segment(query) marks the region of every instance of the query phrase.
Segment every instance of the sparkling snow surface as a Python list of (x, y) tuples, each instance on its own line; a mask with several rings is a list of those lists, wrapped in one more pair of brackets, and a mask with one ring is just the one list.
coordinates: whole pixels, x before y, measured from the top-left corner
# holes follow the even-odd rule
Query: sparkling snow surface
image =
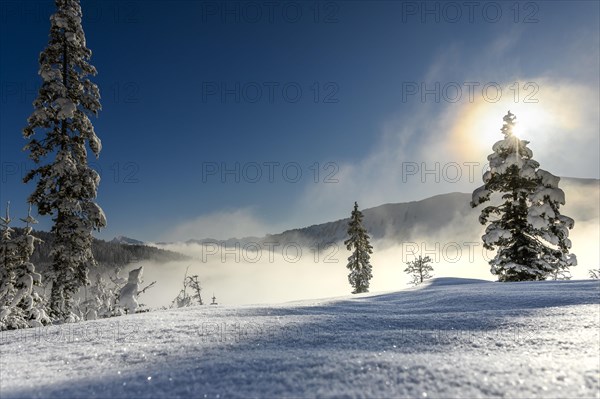
[(513, 398), (552, 397), (599, 397), (600, 347), (600, 287), (597, 280), (523, 283), (496, 283), (477, 280), (440, 278), (425, 286), (392, 293), (355, 295), (339, 298), (298, 302), (269, 306), (206, 306), (148, 313), (63, 326), (7, 332), (2, 333), (0, 343), (0, 397), (112, 398), (125, 397), (192, 397), (196, 398), (257, 397), (508, 397)]

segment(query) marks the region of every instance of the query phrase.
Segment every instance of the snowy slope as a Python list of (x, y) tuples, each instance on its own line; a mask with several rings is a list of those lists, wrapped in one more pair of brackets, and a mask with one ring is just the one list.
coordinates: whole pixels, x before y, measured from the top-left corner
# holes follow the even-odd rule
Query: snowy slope
[(495, 283), (476, 280), (446, 278), (433, 280), (428, 286), (404, 291), (290, 303), (267, 307), (253, 306), (234, 307), (208, 306), (149, 313), (37, 330), (24, 330), (1, 333), (0, 394), (1, 398), (30, 397), (80, 398), (165, 397), (225, 398), (230, 397), (500, 397), (599, 397), (599, 346), (600, 288), (597, 280), (523, 283)]

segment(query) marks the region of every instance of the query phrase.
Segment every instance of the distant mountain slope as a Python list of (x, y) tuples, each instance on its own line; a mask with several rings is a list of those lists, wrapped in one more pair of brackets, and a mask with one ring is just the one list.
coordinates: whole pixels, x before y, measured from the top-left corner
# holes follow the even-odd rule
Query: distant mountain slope
[[(422, 233), (434, 231), (448, 225), (459, 219), (478, 229), (477, 216), (478, 211), (470, 208), (469, 203), (471, 198), (470, 194), (460, 193), (451, 193), (434, 196), (420, 201), (392, 204), (386, 204), (376, 207), (363, 210), (364, 218), (364, 225), (373, 239), (389, 239), (393, 241), (405, 241), (413, 239)], [(347, 236), (347, 228), (349, 219), (345, 218), (337, 221), (320, 224), (298, 229), (289, 230), (279, 234), (269, 235), (263, 239), (283, 244), (292, 242), (309, 246), (317, 244), (324, 244), (343, 241)]]
[[(483, 228), (477, 220), (482, 208), (471, 209), (470, 205), (471, 193), (449, 193), (435, 196), (418, 201), (386, 204), (363, 210), (364, 224), (372, 239), (379, 240), (386, 239), (391, 244), (413, 240), (423, 237), (445, 239), (449, 237), (467, 237), (478, 241)], [(278, 234), (270, 234), (262, 238), (248, 237), (240, 239), (218, 240), (210, 239), (188, 240), (187, 243), (196, 243), (217, 242), (232, 246), (237, 243), (275, 243), (282, 245), (293, 243), (309, 247), (343, 242), (347, 235), (347, 227), (349, 218), (285, 231)], [(565, 191), (567, 204), (561, 209), (563, 213), (574, 218), (577, 222), (598, 220), (600, 212), (600, 179), (561, 178), (560, 187)], [(348, 213), (350, 213), (352, 203), (348, 203)]]
[(112, 243), (122, 244), (135, 245), (145, 245), (145, 242), (134, 239), (124, 236), (118, 236), (109, 241)]
[[(478, 210), (473, 210), (469, 205), (472, 195), (464, 193), (450, 193), (434, 196), (423, 200), (404, 203), (386, 204), (363, 210), (364, 218), (363, 223), (372, 239), (390, 239), (394, 241), (404, 241), (412, 239), (422, 232), (429, 232), (451, 224), (458, 219), (465, 223), (462, 228), (480, 228), (477, 220)], [(231, 246), (238, 244), (256, 243), (260, 244), (271, 243), (282, 245), (293, 243), (309, 247), (341, 242), (346, 239), (349, 218), (339, 220), (306, 227), (288, 230), (277, 234), (269, 234), (263, 237), (232, 238), (225, 240), (219, 240), (210, 238), (186, 240), (186, 244), (195, 244), (218, 243), (222, 245)], [(169, 243), (156, 243), (161, 247)]]

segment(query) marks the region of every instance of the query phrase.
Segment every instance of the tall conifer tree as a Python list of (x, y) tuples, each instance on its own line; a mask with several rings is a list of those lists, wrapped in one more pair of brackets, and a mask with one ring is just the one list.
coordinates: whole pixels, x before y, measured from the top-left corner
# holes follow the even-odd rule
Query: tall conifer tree
[(349, 251), (353, 251), (352, 255), (348, 258), (347, 268), (351, 271), (348, 276), (348, 280), (353, 289), (353, 293), (359, 293), (368, 292), (370, 281), (372, 277), (372, 266), (370, 263), (370, 256), (373, 252), (373, 248), (369, 242), (369, 237), (366, 230), (362, 225), (363, 214), (359, 209), (356, 201), (351, 216), (348, 231), (349, 238), (344, 243)]
[(89, 63), (92, 53), (86, 46), (86, 41), (82, 25), (82, 12), (79, 0), (55, 0), (57, 11), (50, 19), (51, 25), (48, 45), (39, 56), (39, 74), (43, 81), (37, 98), (33, 103), (34, 109), (23, 132), (24, 136), (29, 142), (25, 148), (36, 165), (25, 178), (25, 182), (36, 180), (36, 187), (29, 200), (37, 206), (40, 215), (53, 215), (52, 232), (57, 236), (53, 252), (53, 282), (50, 301), (51, 310), (56, 317), (72, 318), (74, 296), (82, 285), (88, 284), (88, 268), (95, 263), (91, 249), (92, 231), (106, 226), (105, 214), (95, 200), (100, 177), (88, 164), (88, 146), (97, 158), (101, 150), (101, 143), (90, 120), (90, 116), (97, 116), (101, 107), (98, 87), (87, 78), (96, 74), (96, 68)]
[(568, 272), (568, 268), (577, 264), (575, 255), (569, 253), (571, 242), (568, 237), (569, 231), (574, 225), (574, 220), (559, 213), (559, 206), (565, 204), (565, 194), (558, 186), (560, 178), (539, 168), (539, 163), (532, 158), (533, 153), (527, 146), (530, 142), (517, 138), (513, 132), (516, 122), (516, 116), (510, 112), (503, 118), (504, 122), (501, 131), (505, 137), (493, 145), (493, 153), (488, 156), (490, 169), (483, 176), (484, 185), (473, 192), (471, 205), (475, 207), (490, 200), (492, 204), (482, 210), (479, 221), (487, 226), (485, 234), (482, 238), (485, 248), (491, 250), (498, 249), (496, 255), (490, 262), (492, 274), (498, 275), (499, 281), (543, 280), (551, 276)]

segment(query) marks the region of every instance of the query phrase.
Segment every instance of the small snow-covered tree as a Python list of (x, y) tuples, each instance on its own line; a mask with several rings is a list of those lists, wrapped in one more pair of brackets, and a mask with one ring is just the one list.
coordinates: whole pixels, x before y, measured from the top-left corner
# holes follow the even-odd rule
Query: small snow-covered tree
[(557, 269), (550, 273), (550, 279), (555, 280), (571, 280), (571, 274), (569, 270), (565, 269)]
[(353, 289), (352, 294), (368, 292), (369, 287), (372, 276), (372, 266), (370, 263), (370, 256), (373, 252), (373, 248), (369, 242), (369, 236), (366, 230), (362, 225), (363, 214), (359, 209), (356, 201), (351, 216), (347, 232), (349, 237), (344, 243), (349, 251), (353, 251), (348, 260), (347, 268), (351, 271), (348, 276), (348, 280)]
[(34, 286), (41, 286), (41, 275), (35, 271), (34, 265), (29, 261), (35, 249), (35, 243), (41, 241), (32, 235), (32, 229), (30, 225), (38, 222), (31, 215), (31, 207), (30, 205), (28, 217), (20, 220), (26, 223), (23, 233), (14, 237), (12, 235), (13, 231), (9, 226), (11, 221), (8, 207), (7, 205), (6, 218), (1, 218), (2, 230), (2, 243), (0, 247), (0, 256), (2, 260), (0, 292), (0, 329), (14, 329), (32, 327), (39, 327), (50, 322), (46, 312), (46, 304), (43, 298), (36, 292)]
[(35, 271), (35, 266), (29, 261), (34, 252), (36, 244), (42, 241), (32, 235), (32, 229), (31, 225), (39, 223), (31, 215), (31, 204), (30, 204), (27, 218), (20, 219), (26, 224), (22, 234), (15, 239), (16, 244), (20, 258), (16, 271), (16, 282), (15, 286), (17, 293), (13, 302), (19, 309), (23, 316), (29, 327), (40, 327), (50, 322), (47, 312), (46, 301), (36, 291), (34, 287), (42, 287), (42, 276)]
[[(40, 215), (53, 215), (54, 224), (52, 230), (56, 238), (53, 250), (53, 283), (51, 291), (50, 306), (53, 315), (65, 319), (77, 319), (72, 313), (75, 295), (81, 286), (88, 284), (88, 267), (96, 263), (91, 250), (92, 237), (91, 231), (106, 226), (106, 219), (102, 210), (95, 202), (100, 177), (88, 164), (87, 145), (97, 158), (101, 150), (101, 141), (96, 135), (89, 116), (96, 116), (101, 108), (98, 87), (88, 79), (88, 75), (96, 75), (96, 69), (89, 62), (92, 53), (86, 46), (86, 41), (82, 25), (82, 13), (79, 0), (55, 0), (57, 11), (50, 19), (51, 23), (48, 47), (39, 55), (39, 73), (43, 81), (38, 96), (33, 103), (34, 111), (28, 119), (28, 124), (23, 130), (23, 136), (30, 141), (25, 147), (36, 166), (24, 178), (25, 183), (37, 178), (36, 187), (29, 200), (37, 206)], [(39, 130), (43, 135), (39, 139), (34, 137)]]
[(142, 279), (143, 267), (140, 267), (129, 272), (128, 281), (126, 285), (121, 288), (119, 295), (119, 305), (128, 313), (134, 313), (138, 309), (139, 305), (137, 301), (137, 297), (140, 291), (140, 284), (142, 283)]
[[(183, 287), (176, 298), (173, 301), (171, 307), (181, 308), (182, 307), (187, 307), (192, 305), (193, 301), (196, 301), (199, 305), (203, 305), (203, 301), (201, 295), (202, 290), (198, 275), (189, 276), (187, 275), (189, 268), (188, 267), (184, 276)], [(191, 291), (191, 294), (187, 292), (188, 287)]]
[(119, 306), (128, 314), (139, 312), (139, 309), (145, 305), (138, 303), (138, 296), (156, 284), (156, 281), (151, 283), (141, 290), (140, 287), (143, 282), (142, 276), (143, 274), (143, 267), (140, 267), (129, 272), (128, 280), (126, 284), (120, 289), (118, 301), (119, 301)]
[(590, 280), (591, 279), (600, 279), (600, 268), (598, 269), (589, 269), (588, 271)]
[(412, 262), (411, 261), (407, 262), (407, 267), (404, 271), (411, 275), (412, 279), (410, 283), (415, 286), (423, 283), (425, 279), (430, 279), (434, 275), (430, 274), (433, 270), (433, 268), (430, 264), (432, 260), (429, 256), (424, 257), (420, 256)]
[(8, 319), (13, 310), (12, 303), (16, 293), (15, 284), (15, 268), (18, 261), (18, 251), (13, 239), (14, 230), (10, 226), (12, 221), (10, 217), (10, 203), (8, 203), (5, 217), (0, 217), (0, 263), (0, 330), (4, 330), (10, 328), (19, 328), (11, 326), (13, 323)]
[(560, 178), (539, 168), (539, 163), (532, 158), (533, 153), (527, 146), (529, 142), (518, 138), (513, 133), (517, 118), (510, 112), (503, 118), (504, 122), (501, 131), (505, 137), (493, 145), (493, 152), (488, 158), (490, 168), (483, 176), (484, 185), (473, 192), (471, 206), (474, 207), (491, 200), (492, 204), (483, 209), (479, 218), (480, 223), (487, 226), (483, 239), (484, 247), (490, 250), (497, 250), (496, 256), (490, 261), (491, 273), (498, 276), (499, 281), (543, 280), (554, 275), (564, 275), (568, 268), (577, 264), (575, 255), (569, 253), (571, 243), (568, 237), (569, 231), (574, 225), (573, 219), (560, 214), (559, 207), (565, 203), (565, 194), (558, 186)]
[(95, 279), (86, 291), (86, 298), (80, 306), (82, 316), (87, 320), (94, 320), (100, 318), (112, 317), (119, 314), (116, 310), (117, 306), (119, 291), (126, 283), (124, 279), (120, 284), (106, 279), (101, 273), (97, 273)]

